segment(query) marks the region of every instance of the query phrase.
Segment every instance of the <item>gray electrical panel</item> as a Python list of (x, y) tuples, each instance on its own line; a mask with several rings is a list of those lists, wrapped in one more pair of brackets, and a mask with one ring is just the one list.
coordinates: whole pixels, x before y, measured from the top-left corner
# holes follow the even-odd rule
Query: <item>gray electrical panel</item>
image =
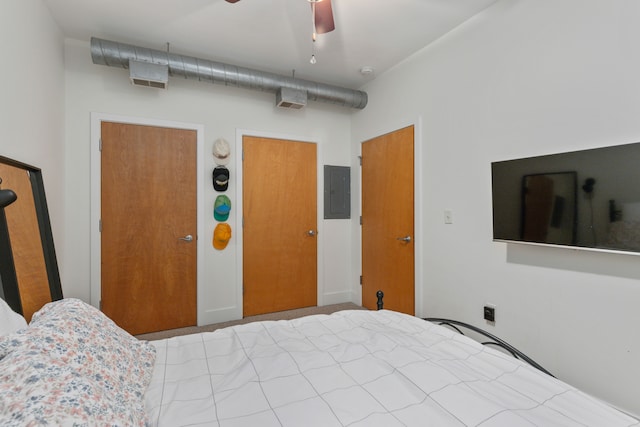
[(350, 219), (350, 167), (324, 165), (324, 219)]

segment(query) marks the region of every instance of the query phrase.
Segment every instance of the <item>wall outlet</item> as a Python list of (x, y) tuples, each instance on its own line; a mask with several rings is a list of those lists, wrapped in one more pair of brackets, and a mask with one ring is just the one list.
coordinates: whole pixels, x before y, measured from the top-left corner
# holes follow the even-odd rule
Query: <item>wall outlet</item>
[(484, 319), (491, 322), (495, 322), (495, 306), (485, 305), (484, 308)]

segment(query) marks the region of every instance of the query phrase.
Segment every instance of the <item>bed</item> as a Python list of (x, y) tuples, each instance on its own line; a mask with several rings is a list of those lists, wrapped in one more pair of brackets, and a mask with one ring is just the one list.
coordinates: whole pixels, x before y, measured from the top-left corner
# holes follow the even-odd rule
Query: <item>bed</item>
[(0, 314), (3, 328), (0, 340), (0, 426), (42, 425), (181, 426), (535, 426), (638, 426), (640, 422), (530, 365), (490, 346), (485, 346), (443, 325), (392, 311), (347, 310), (329, 315), (316, 315), (288, 321), (257, 322), (203, 333), (149, 342), (138, 340), (123, 331), (96, 309), (74, 298), (50, 303), (34, 315), (29, 325), (15, 313)]

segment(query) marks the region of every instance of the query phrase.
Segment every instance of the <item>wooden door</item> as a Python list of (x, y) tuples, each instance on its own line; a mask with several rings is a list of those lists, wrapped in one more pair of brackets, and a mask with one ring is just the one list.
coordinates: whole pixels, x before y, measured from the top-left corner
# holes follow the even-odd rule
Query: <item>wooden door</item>
[(362, 303), (366, 308), (376, 309), (376, 292), (381, 289), (384, 294), (384, 308), (402, 312), (413, 315), (415, 310), (414, 255), (414, 127), (410, 126), (362, 143)]
[(103, 312), (131, 334), (137, 334), (196, 325), (196, 264), (197, 248), (196, 241), (197, 219), (196, 181), (197, 139), (196, 131), (116, 123), (102, 122), (101, 178), (101, 305)]
[(317, 305), (317, 187), (316, 144), (310, 143), (245, 136), (243, 140), (243, 282), (244, 287), (243, 312), (245, 316)]

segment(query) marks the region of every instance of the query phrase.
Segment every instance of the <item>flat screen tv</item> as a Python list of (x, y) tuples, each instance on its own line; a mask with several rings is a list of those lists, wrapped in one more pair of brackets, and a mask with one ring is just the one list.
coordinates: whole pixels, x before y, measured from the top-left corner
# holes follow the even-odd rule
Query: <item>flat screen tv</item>
[(622, 145), (495, 162), (491, 163), (492, 183), (493, 239), (499, 241), (552, 245), (607, 251), (619, 251), (627, 253), (640, 253), (640, 142)]

